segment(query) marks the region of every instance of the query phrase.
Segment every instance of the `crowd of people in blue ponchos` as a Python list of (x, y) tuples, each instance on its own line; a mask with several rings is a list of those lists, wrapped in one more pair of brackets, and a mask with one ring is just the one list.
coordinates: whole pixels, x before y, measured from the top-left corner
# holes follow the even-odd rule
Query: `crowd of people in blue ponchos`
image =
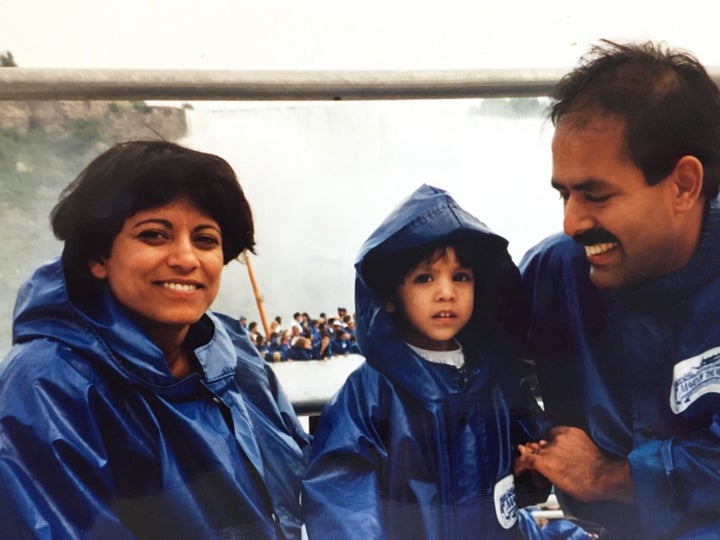
[(295, 312), (291, 324), (283, 327), (282, 316), (277, 316), (270, 322), (267, 337), (261, 332), (257, 322), (249, 322), (245, 316), (241, 315), (238, 320), (246, 328), (251, 339), (261, 356), (270, 363), (300, 360), (327, 360), (332, 357), (361, 353), (356, 341), (354, 317), (348, 313), (346, 308), (338, 307), (336, 316), (327, 316), (324, 312), (319, 314), (317, 318), (311, 318), (307, 312)]

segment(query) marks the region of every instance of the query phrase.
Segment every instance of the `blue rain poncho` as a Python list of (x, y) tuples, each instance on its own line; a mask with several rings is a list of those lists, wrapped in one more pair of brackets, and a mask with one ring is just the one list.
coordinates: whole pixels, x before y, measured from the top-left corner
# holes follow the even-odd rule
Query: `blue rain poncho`
[(97, 538), (101, 539), (130, 538), (300, 538), (299, 492), (309, 441), (271, 370), (259, 356), (237, 321), (207, 312), (191, 329), (188, 337), (203, 371), (178, 381), (170, 373), (161, 351), (139, 330), (103, 283), (76, 302), (69, 299), (60, 260), (41, 267), (20, 290), (15, 311), (13, 348), (0, 365), (0, 534), (4, 538)]
[(474, 243), (492, 269), (487, 288), (497, 293), (501, 305), (519, 285), (519, 275), (506, 250), (507, 242), (460, 208), (446, 192), (424, 185), (399, 207), (364, 244), (357, 261), (356, 300), (357, 339), (367, 362), (351, 375), (340, 392), (327, 405), (320, 416), (303, 493), (303, 502), (309, 536), (313, 539), (396, 539), (509, 538), (521, 536), (516, 526), (516, 494), (511, 473), (516, 444), (531, 440), (537, 434), (536, 405), (531, 395), (522, 391), (514, 369), (510, 342), (500, 319), (487, 318), (486, 339), (479, 339), (483, 329), (466, 326), (459, 336), (466, 357), (464, 369), (429, 362), (416, 354), (401, 338), (380, 301), (363, 279), (363, 262), (370, 251), (386, 253), (462, 236)]
[(682, 270), (630, 287), (600, 290), (591, 284), (584, 247), (565, 235), (555, 235), (529, 251), (521, 265), (530, 311), (529, 352), (536, 359), (544, 403), (550, 422), (582, 428), (606, 455), (629, 461), (636, 500), (634, 506), (606, 501), (583, 503), (564, 497), (573, 515), (600, 524), (618, 537), (663, 539), (720, 537), (720, 332), (720, 207), (716, 200), (709, 203), (701, 240), (690, 262)]

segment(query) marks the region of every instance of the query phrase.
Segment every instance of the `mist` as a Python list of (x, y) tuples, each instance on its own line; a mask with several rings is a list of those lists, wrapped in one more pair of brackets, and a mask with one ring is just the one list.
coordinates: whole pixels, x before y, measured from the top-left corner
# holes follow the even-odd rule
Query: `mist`
[[(296, 310), (315, 316), (322, 311), (332, 315), (340, 305), (353, 312), (354, 261), (361, 244), (397, 204), (424, 182), (447, 190), (467, 210), (509, 241), (509, 250), (517, 263), (528, 248), (561, 227), (562, 206), (550, 185), (550, 139), (553, 131), (541, 111), (519, 112), (511, 100), (448, 100), (433, 101), (225, 104), (189, 111), (189, 135), (180, 143), (220, 155), (231, 163), (251, 204), (255, 218), (257, 255), (250, 258), (268, 320), (279, 314), (286, 322)], [(212, 309), (261, 322), (246, 266), (232, 261), (225, 270), (222, 289)]]
[[(286, 323), (294, 312), (334, 314), (341, 305), (353, 313), (354, 263), (359, 247), (394, 207), (424, 182), (446, 190), (464, 207), (509, 241), (509, 252), (518, 263), (528, 248), (561, 227), (562, 204), (550, 186), (550, 141), (552, 130), (537, 100), (475, 100), (272, 103), (195, 103), (195, 110), (187, 110), (188, 134), (180, 143), (204, 151), (216, 153), (230, 161), (250, 202), (255, 218), (257, 255), (250, 258), (268, 320), (280, 315)], [(0, 281), (5, 285), (0, 300), (0, 357), (10, 349), (12, 310), (17, 290), (37, 265), (60, 254), (62, 245), (53, 238), (47, 216), (61, 191), (87, 163), (77, 160), (73, 167), (56, 161), (43, 177), (54, 177), (53, 184), (27, 194), (28, 201), (10, 200), (3, 203), (6, 230), (2, 231)], [(212, 309), (262, 323), (246, 266), (233, 260), (224, 271), (221, 291)], [(34, 210), (28, 214), (18, 211), (30, 204)]]

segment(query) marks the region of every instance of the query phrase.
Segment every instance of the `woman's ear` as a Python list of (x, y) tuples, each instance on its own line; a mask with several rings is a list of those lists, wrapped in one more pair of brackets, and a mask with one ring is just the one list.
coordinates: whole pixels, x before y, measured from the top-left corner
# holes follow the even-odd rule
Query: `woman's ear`
[(396, 311), (397, 309), (396, 305), (391, 301), (390, 302), (389, 300), (385, 302), (385, 309), (388, 313), (392, 313)]
[(107, 271), (104, 258), (99, 258), (91, 260), (88, 264), (91, 274), (96, 278), (101, 280), (107, 278)]

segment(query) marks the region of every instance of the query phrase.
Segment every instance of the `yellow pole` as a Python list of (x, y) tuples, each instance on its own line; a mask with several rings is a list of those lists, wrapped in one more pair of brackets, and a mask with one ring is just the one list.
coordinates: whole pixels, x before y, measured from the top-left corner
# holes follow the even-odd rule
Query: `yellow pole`
[(270, 331), (263, 305), (262, 296), (259, 291), (259, 290), (248, 254), (244, 253), (244, 261), (246, 265), (258, 308), (266, 339), (270, 338)]

